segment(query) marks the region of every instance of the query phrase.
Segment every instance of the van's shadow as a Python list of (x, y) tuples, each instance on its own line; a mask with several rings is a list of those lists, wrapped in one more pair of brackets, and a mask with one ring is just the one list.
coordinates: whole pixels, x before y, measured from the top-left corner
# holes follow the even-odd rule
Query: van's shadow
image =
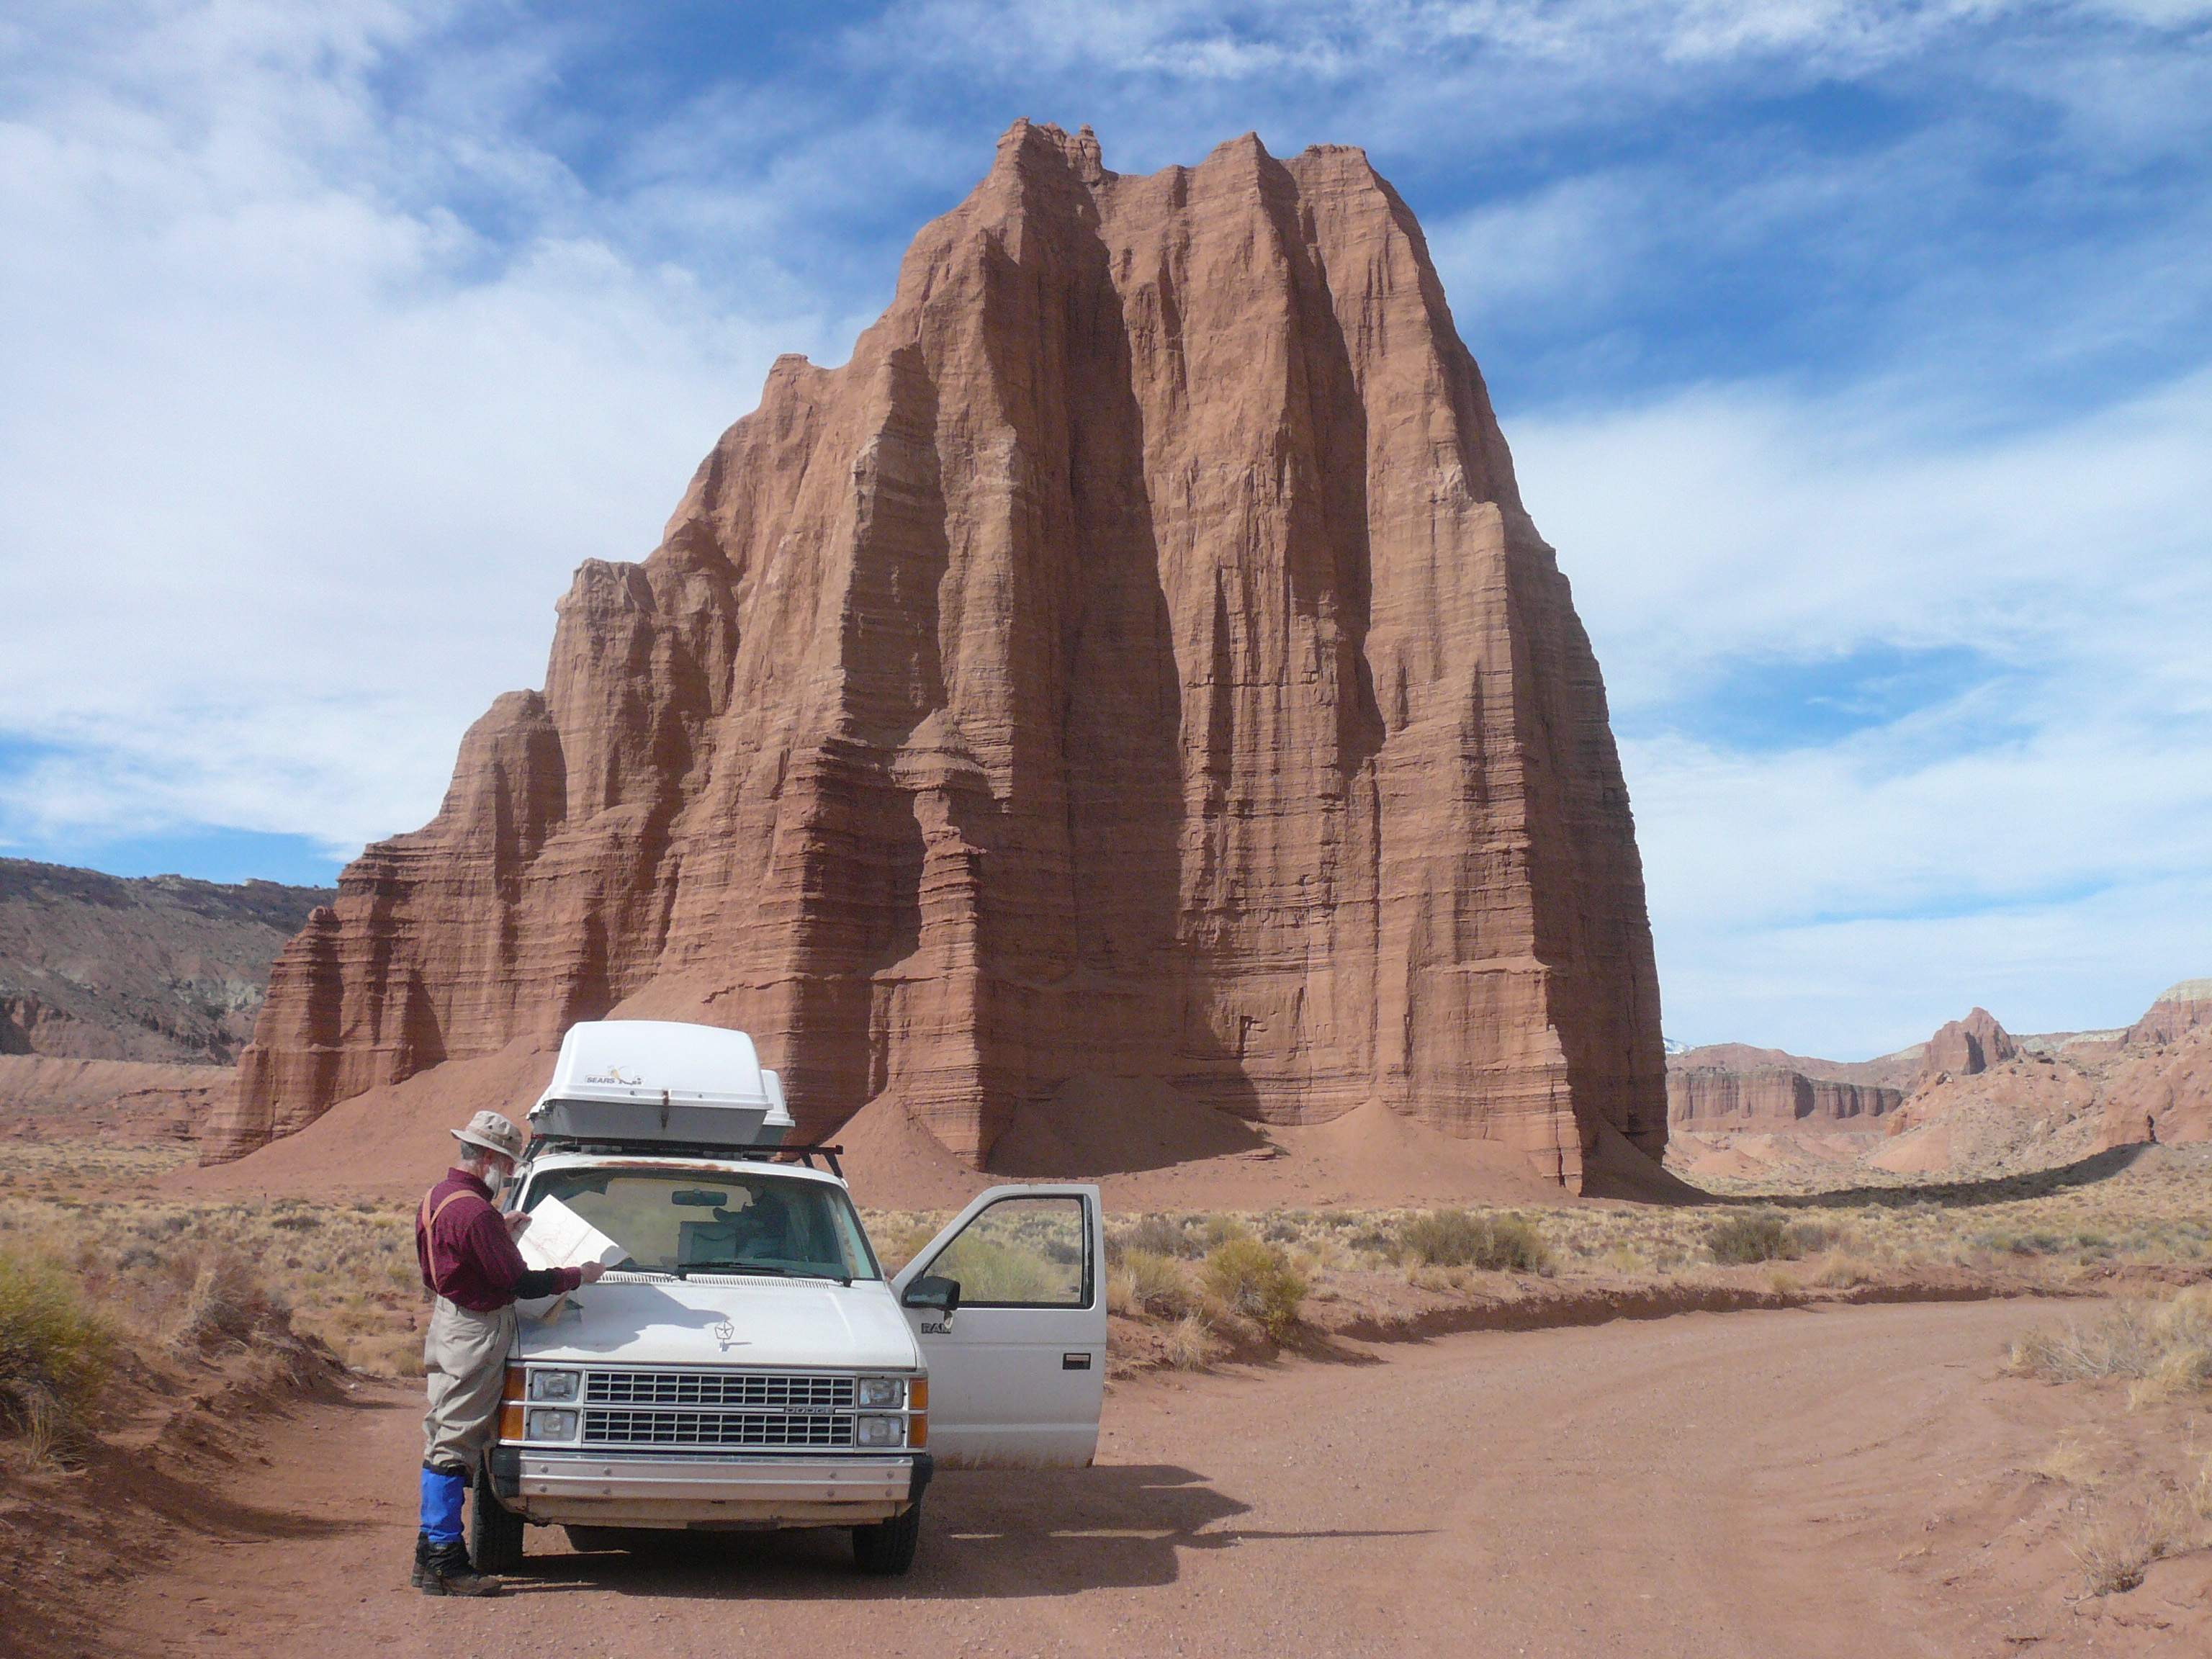
[[(634, 1534), (640, 1548), (584, 1554), (531, 1554), (526, 1575), (509, 1583), (519, 1595), (588, 1587), (642, 1595), (753, 1600), (1017, 1598), (1071, 1594), (1088, 1589), (1159, 1586), (1176, 1581), (1182, 1552), (1254, 1547), (1295, 1548), (1304, 1540), (1352, 1536), (1394, 1537), (1406, 1533), (1253, 1529), (1220, 1524), (1248, 1511), (1249, 1506), (1216, 1490), (1200, 1473), (1171, 1466), (1108, 1466), (1080, 1470), (945, 1472), (929, 1488), (919, 1551), (911, 1573), (898, 1578), (867, 1577), (854, 1566), (846, 1533), (837, 1528), (769, 1533)], [(532, 1529), (532, 1551), (548, 1548), (546, 1534)]]

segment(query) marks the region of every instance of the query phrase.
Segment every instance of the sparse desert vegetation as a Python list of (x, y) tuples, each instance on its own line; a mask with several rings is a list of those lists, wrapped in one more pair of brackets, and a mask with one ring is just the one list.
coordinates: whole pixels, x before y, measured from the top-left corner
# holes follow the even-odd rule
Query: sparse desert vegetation
[(290, 1198), (204, 1201), (169, 1198), (154, 1190), (158, 1178), (186, 1160), (186, 1149), (170, 1145), (140, 1146), (89, 1142), (0, 1142), (0, 1255), (33, 1272), (63, 1277), (94, 1308), (138, 1337), (182, 1349), (247, 1341), (276, 1328), (323, 1341), (348, 1364), (374, 1375), (419, 1375), (421, 1297), (409, 1209), (403, 1206), (331, 1205)]
[(2203, 1398), (2212, 1392), (2212, 1285), (2198, 1284), (2166, 1298), (2123, 1301), (2089, 1318), (2062, 1318), (2031, 1331), (2011, 1345), (2003, 1368), (2011, 1374), (2073, 1390), (2077, 1399), (2081, 1426), (2062, 1437), (2034, 1474), (2064, 1492), (2060, 1541), (2079, 1571), (2079, 1593), (2095, 1597), (2133, 1589), (2155, 1562), (2212, 1546), (2212, 1455), (2189, 1430), (2201, 1419)]
[[(2212, 1147), (2187, 1146), (1984, 1182), (1856, 1188), (1843, 1194), (1746, 1193), (1699, 1206), (1660, 1206), (1620, 1203), (1538, 1209), (1286, 1209), (1261, 1212), (1194, 1212), (1109, 1218), (1109, 1308), (1122, 1321), (1117, 1366), (1194, 1365), (1249, 1350), (1261, 1334), (1279, 1344), (1320, 1304), (1374, 1302), (1394, 1284), (1443, 1298), (1504, 1294), (1535, 1280), (1565, 1293), (1578, 1285), (1652, 1288), (1738, 1283), (1788, 1300), (1938, 1273), (2022, 1291), (2091, 1292), (2139, 1273), (2212, 1271)], [(950, 1212), (870, 1212), (864, 1217), (890, 1267), (903, 1264), (951, 1218)]]

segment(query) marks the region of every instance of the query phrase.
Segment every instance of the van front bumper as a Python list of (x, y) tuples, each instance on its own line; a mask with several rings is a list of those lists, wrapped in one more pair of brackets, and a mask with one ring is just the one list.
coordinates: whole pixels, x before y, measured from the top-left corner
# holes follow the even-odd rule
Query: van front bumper
[(502, 1506), (535, 1522), (583, 1526), (667, 1528), (853, 1526), (889, 1519), (918, 1502), (933, 1472), (928, 1452), (833, 1456), (592, 1452), (502, 1445), (490, 1451), (490, 1486)]

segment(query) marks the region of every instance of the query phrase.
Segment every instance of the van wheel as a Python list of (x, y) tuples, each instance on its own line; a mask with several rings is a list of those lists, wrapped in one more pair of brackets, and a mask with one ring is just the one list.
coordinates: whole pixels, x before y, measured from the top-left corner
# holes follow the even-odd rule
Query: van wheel
[(878, 1576), (900, 1576), (908, 1571), (916, 1553), (922, 1507), (918, 1500), (900, 1515), (882, 1522), (852, 1528), (854, 1560), (860, 1571)]
[(525, 1519), (505, 1510), (492, 1492), (488, 1476), (480, 1472), (471, 1504), (469, 1550), (473, 1567), (479, 1575), (502, 1576), (522, 1571), (525, 1556)]

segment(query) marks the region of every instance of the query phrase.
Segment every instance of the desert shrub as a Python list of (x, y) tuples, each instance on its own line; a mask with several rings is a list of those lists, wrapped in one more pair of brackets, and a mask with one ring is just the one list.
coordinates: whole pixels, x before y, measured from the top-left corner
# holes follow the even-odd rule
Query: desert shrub
[(2212, 1286), (2197, 1285), (2160, 1304), (2124, 1304), (2089, 1326), (2071, 1320), (2029, 1332), (2010, 1346), (2005, 1367), (2011, 1373), (2058, 1382), (2115, 1377), (2136, 1379), (2130, 1404), (2140, 1407), (2181, 1395), (2212, 1389)]
[(1207, 1285), (1231, 1311), (1256, 1321), (1279, 1340), (1286, 1335), (1297, 1319), (1299, 1306), (1309, 1287), (1280, 1248), (1247, 1236), (1227, 1239), (1211, 1251), (1206, 1260), (1205, 1274)]
[(2200, 1285), (2185, 1290), (2151, 1316), (2149, 1336), (2153, 1355), (2141, 1381), (2130, 1390), (2130, 1407), (2146, 1406), (2179, 1395), (2212, 1390), (2212, 1286)]
[(1163, 1214), (1146, 1214), (1117, 1237), (1109, 1238), (1109, 1254), (1119, 1255), (1134, 1252), (1161, 1257), (1194, 1259), (1204, 1254), (1204, 1249), (1193, 1238), (1182, 1220)]
[(1825, 1252), (1838, 1242), (1838, 1230), (1817, 1222), (1799, 1221), (1788, 1225), (1786, 1237), (1790, 1247), (1788, 1254), (1791, 1259)]
[(214, 1250), (175, 1256), (166, 1264), (169, 1277), (185, 1290), (176, 1320), (169, 1340), (179, 1348), (202, 1352), (251, 1344), (261, 1337), (289, 1337), (289, 1311), (248, 1262), (228, 1251)]
[(1200, 1298), (1184, 1264), (1175, 1257), (1142, 1249), (1127, 1249), (1123, 1252), (1120, 1272), (1127, 1279), (1129, 1300), (1142, 1314), (1157, 1318), (1180, 1319), (1197, 1313)]
[(913, 1215), (902, 1214), (889, 1218), (888, 1223), (871, 1229), (871, 1241), (878, 1252), (880, 1263), (886, 1273), (895, 1273), (908, 1264), (941, 1230), (942, 1219), (929, 1214)]
[(106, 1378), (115, 1340), (106, 1322), (85, 1308), (72, 1285), (59, 1272), (9, 1255), (0, 1255), (0, 1430), (46, 1443), (65, 1442), (81, 1431)]
[(1164, 1358), (1167, 1364), (1175, 1370), (1194, 1370), (1204, 1368), (1212, 1352), (1212, 1337), (1203, 1319), (1194, 1313), (1182, 1316), (1165, 1332)]
[(2082, 1587), (2092, 1596), (2126, 1591), (2141, 1584), (2150, 1563), (2196, 1547), (2202, 1537), (2187, 1499), (2180, 1494), (2163, 1492), (2142, 1506), (2130, 1505), (2092, 1512), (2064, 1545), (2081, 1569)]
[(1794, 1258), (1798, 1253), (1782, 1218), (1772, 1213), (1733, 1216), (1715, 1224), (1706, 1231), (1705, 1244), (1717, 1262), (1729, 1265), (1740, 1265)]
[(1080, 1285), (1080, 1263), (1070, 1267), (1054, 1263), (1024, 1243), (981, 1236), (971, 1226), (934, 1261), (930, 1270), (959, 1282), (962, 1303), (1060, 1303), (1071, 1298), (1071, 1283)]
[(1420, 1215), (1401, 1229), (1397, 1241), (1400, 1253), (1432, 1267), (1473, 1267), (1483, 1269), (1540, 1273), (1551, 1264), (1551, 1252), (1534, 1227), (1516, 1216), (1475, 1215), (1464, 1211), (1439, 1211)]
[(1214, 1214), (1201, 1218), (1198, 1231), (1198, 1255), (1210, 1255), (1225, 1244), (1250, 1237), (1250, 1230), (1234, 1216)]

